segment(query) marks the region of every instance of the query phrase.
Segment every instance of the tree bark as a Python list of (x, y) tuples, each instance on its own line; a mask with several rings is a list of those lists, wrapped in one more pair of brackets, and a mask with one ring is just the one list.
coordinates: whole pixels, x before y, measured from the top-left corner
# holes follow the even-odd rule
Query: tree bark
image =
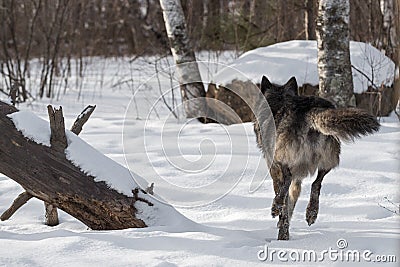
[(26, 191), (22, 193), (14, 200), (14, 201), (9, 209), (8, 209), (2, 214), (0, 218), (2, 221), (7, 220), (21, 207), (30, 200), (33, 196), (27, 192)]
[[(29, 200), (34, 196), (25, 191), (18, 196), (14, 201), (10, 207), (2, 214), (0, 218), (2, 221), (7, 220), (21, 207)], [(77, 135), (82, 131), (83, 125), (87, 122), (94, 110), (95, 110), (96, 106), (89, 105), (82, 111), (75, 121), (70, 131)], [(59, 224), (57, 208), (50, 204), (44, 202), (45, 206), (45, 224), (49, 226), (54, 226)], [(48, 106), (48, 112), (50, 112), (49, 116), (53, 117), (52, 110)], [(55, 118), (50, 121), (55, 121)]]
[(220, 113), (221, 108), (212, 101), (206, 100), (206, 94), (194, 52), (190, 44), (184, 14), (180, 0), (160, 0), (160, 4), (163, 11), (163, 16), (172, 54), (176, 64), (182, 99), (187, 118), (197, 118), (202, 122), (220, 122), (226, 124), (239, 123), (234, 113)]
[(316, 36), (315, 35), (315, 19), (314, 4), (314, 0), (305, 0), (304, 5), (305, 10), (304, 11), (304, 21), (305, 35), (305, 39), (308, 40), (315, 40)]
[(395, 50), (399, 42), (397, 35), (396, 28), (395, 14), (396, 12), (396, 4), (398, 4), (398, 0), (380, 0), (380, 4), (381, 10), (383, 17), (383, 29), (384, 33), (383, 44), (385, 50), (385, 54), (389, 57), (394, 61), (396, 61)]
[(97, 107), (95, 106), (90, 105), (86, 107), (77, 118), (71, 128), (71, 132), (72, 132), (77, 135), (79, 135), (82, 130), (83, 126), (88, 120), (95, 109)]
[(21, 185), (32, 196), (63, 210), (82, 222), (93, 230), (104, 230), (147, 227), (143, 221), (135, 217), (136, 210), (134, 206), (135, 201), (141, 201), (136, 197), (126, 196), (107, 186), (106, 182), (95, 182), (93, 176), (88, 176), (66, 159), (64, 151), (61, 152), (46, 146), (40, 145), (24, 137), (15, 127), (7, 115), (17, 111), (16, 108), (0, 101), (0, 128), (2, 132), (0, 136), (0, 172)]
[[(180, 0), (160, 0), (167, 33), (170, 44), (172, 54), (176, 63), (177, 67), (182, 98), (187, 118), (195, 118), (205, 116), (206, 104), (204, 100), (205, 96), (205, 91), (200, 74), (198, 66), (196, 61), (195, 54), (190, 44), (184, 15)], [(192, 101), (197, 98), (201, 98), (198, 100)]]
[[(56, 150), (59, 152), (63, 152), (67, 146), (67, 140), (65, 134), (65, 126), (63, 114), (61, 106), (58, 110), (54, 108), (50, 105), (48, 105), (48, 114), (50, 122), (51, 134), (50, 142), (51, 144), (51, 148)], [(57, 209), (54, 205), (45, 202), (45, 224), (49, 226), (55, 226), (59, 224), (58, 214)]]
[(350, 58), (349, 39), (349, 0), (320, 0), (319, 3), (316, 32), (318, 47), (318, 61), (319, 83), (319, 95), (332, 101), (339, 107), (354, 106), (353, 83)]
[(48, 226), (56, 226), (59, 224), (58, 213), (57, 208), (53, 205), (46, 202), (45, 203), (45, 224)]

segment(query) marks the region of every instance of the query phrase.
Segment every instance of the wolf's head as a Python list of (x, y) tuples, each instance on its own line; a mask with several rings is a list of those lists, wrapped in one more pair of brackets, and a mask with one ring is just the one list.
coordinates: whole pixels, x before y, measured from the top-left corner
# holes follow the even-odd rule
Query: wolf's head
[(263, 76), (262, 79), (260, 88), (263, 95), (267, 97), (268, 94), (282, 94), (282, 95), (286, 94), (294, 96), (298, 96), (298, 87), (297, 82), (295, 77), (291, 77), (287, 82), (287, 83), (281, 86), (274, 84), (273, 84), (269, 81), (267, 77)]
[(287, 82), (287, 83), (281, 86), (274, 84), (269, 81), (267, 77), (263, 76), (262, 79), (260, 88), (262, 93), (266, 99), (270, 107), (270, 108), (274, 115), (278, 109), (279, 110), (285, 102), (285, 100), (288, 97), (298, 96), (298, 86), (295, 77), (291, 77)]

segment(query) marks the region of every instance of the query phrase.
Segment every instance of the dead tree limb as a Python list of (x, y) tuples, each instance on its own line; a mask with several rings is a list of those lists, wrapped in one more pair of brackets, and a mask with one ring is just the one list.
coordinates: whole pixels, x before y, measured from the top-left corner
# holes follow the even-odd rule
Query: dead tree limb
[[(59, 151), (60, 152), (64, 151), (67, 146), (67, 141), (65, 133), (65, 126), (62, 108), (61, 106), (59, 109), (54, 108), (50, 105), (48, 105), (48, 113), (50, 122), (51, 134), (51, 147)], [(96, 106), (90, 106), (90, 105), (85, 108), (77, 118), (72, 126), (71, 131), (78, 135), (82, 130), (83, 125), (85, 124), (93, 112)], [(55, 226), (59, 224), (58, 214), (57, 209), (55, 206), (45, 202), (45, 224), (49, 226)]]
[(56, 226), (59, 224), (58, 213), (57, 208), (51, 204), (46, 202), (45, 203), (45, 224), (48, 226)]
[(111, 188), (104, 182), (95, 182), (94, 177), (86, 174), (66, 159), (65, 153), (36, 143), (26, 138), (15, 127), (13, 123), (7, 115), (18, 110), (12, 106), (0, 101), (0, 172), (21, 185), (29, 194), (62, 210), (79, 220), (92, 229), (97, 230), (107, 230), (146, 227), (146, 223), (136, 217), (135, 197), (122, 194)]
[(73, 125), (71, 128), (71, 131), (77, 135), (82, 131), (83, 125), (87, 122), (94, 110), (95, 110), (96, 106), (88, 105), (78, 116)]
[[(50, 105), (47, 106), (50, 124), (51, 134), (50, 142), (51, 144), (51, 148), (59, 152), (63, 152), (67, 146), (67, 141), (65, 133), (65, 126), (62, 108), (61, 106), (59, 109), (54, 108)], [(55, 226), (59, 224), (57, 208), (53, 205), (49, 203), (45, 202), (45, 224), (49, 226)]]
[[(20, 208), (29, 200), (34, 196), (25, 191), (18, 196), (13, 202), (11, 206), (2, 214), (0, 218), (2, 221), (7, 220)], [(82, 131), (83, 125), (87, 122), (94, 110), (96, 106), (89, 105), (82, 111), (75, 121), (72, 127), (71, 126), (71, 131), (77, 135)], [(45, 203), (45, 220), (46, 225), (53, 226), (58, 225), (59, 221), (58, 220), (58, 215), (56, 207), (52, 205)], [(48, 106), (48, 112), (53, 113)], [(53, 121), (56, 119), (52, 119)], [(48, 115), (53, 116), (54, 115)]]
[(50, 140), (51, 148), (56, 150), (60, 152), (63, 152), (67, 146), (67, 141), (65, 133), (65, 126), (63, 114), (61, 106), (59, 109), (54, 108), (50, 105), (47, 106), (48, 109), (48, 113), (50, 122), (51, 136)]
[(0, 216), (1, 221), (7, 220), (21, 207), (29, 200), (33, 197), (32, 195), (25, 191), (19, 195), (18, 196), (13, 202), (12, 205)]

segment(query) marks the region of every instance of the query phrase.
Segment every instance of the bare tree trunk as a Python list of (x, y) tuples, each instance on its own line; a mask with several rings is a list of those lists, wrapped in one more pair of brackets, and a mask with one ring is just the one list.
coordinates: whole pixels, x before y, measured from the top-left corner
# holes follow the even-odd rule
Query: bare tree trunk
[(305, 39), (307, 40), (315, 40), (315, 15), (314, 4), (314, 0), (305, 0), (304, 5), (304, 19)]
[(202, 44), (205, 38), (205, 34), (207, 29), (209, 13), (208, 7), (209, 1), (207, 0), (203, 0), (202, 4), (203, 4), (202, 24), (201, 42), (201, 44)]
[[(177, 65), (182, 98), (184, 105), (187, 118), (193, 118), (205, 116), (206, 107), (205, 96), (205, 91), (197, 64), (194, 51), (193, 51), (189, 41), (185, 19), (180, 0), (160, 0), (162, 10), (168, 37), (170, 43), (171, 51)], [(201, 98), (198, 100), (192, 101), (197, 98)]]
[(354, 106), (353, 83), (350, 58), (349, 39), (349, 0), (320, 0), (319, 3), (316, 32), (318, 47), (318, 61), (319, 83), (319, 95), (332, 101), (339, 107)]
[[(394, 23), (396, 36), (398, 36), (396, 40), (394, 52), (394, 61), (397, 67), (397, 73), (398, 73), (400, 65), (400, 39), (399, 41), (400, 33), (400, 0), (395, 0), (394, 6), (395, 8), (395, 18), (396, 18)], [(397, 76), (394, 83), (395, 95), (394, 103), (396, 106), (396, 111), (399, 119), (400, 121), (400, 78), (398, 74)], [(396, 97), (397, 99), (397, 106), (396, 103)]]
[(395, 1), (399, 1), (397, 0), (381, 0), (380, 3), (381, 11), (383, 15), (383, 22), (384, 40), (384, 44), (385, 54), (392, 59), (395, 60), (395, 47), (397, 46), (398, 40), (395, 24)]

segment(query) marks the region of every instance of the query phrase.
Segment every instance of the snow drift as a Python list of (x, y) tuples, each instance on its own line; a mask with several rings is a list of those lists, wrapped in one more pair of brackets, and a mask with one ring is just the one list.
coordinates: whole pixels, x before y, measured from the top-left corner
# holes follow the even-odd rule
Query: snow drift
[[(263, 75), (267, 76), (273, 82), (279, 84), (284, 84), (291, 76), (295, 76), (299, 85), (305, 84), (318, 85), (317, 52), (317, 41), (293, 40), (255, 49), (245, 53), (215, 75), (213, 80), (218, 84), (228, 84), (235, 79), (240, 79), (237, 71), (231, 71), (235, 69), (242, 73), (255, 83), (259, 83)], [(395, 66), (394, 62), (368, 43), (350, 41), (350, 46), (351, 64), (360, 71), (352, 69), (354, 88), (355, 93), (360, 93), (366, 90), (372, 81), (377, 86), (383, 85), (390, 86), (394, 82)]]

